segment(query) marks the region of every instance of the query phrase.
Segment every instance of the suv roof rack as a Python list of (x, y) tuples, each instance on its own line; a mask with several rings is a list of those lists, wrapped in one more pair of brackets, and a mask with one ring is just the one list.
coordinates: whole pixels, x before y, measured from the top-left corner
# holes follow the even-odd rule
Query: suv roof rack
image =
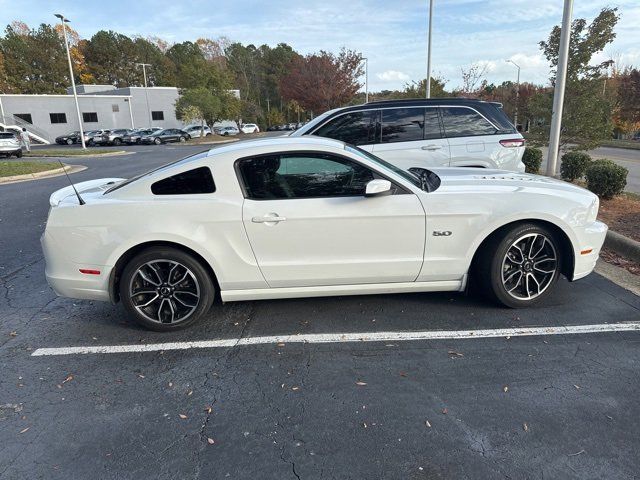
[[(463, 97), (441, 97), (437, 98), (432, 98), (428, 99), (422, 98), (400, 99), (394, 99), (371, 101), (363, 105), (375, 105), (394, 104), (394, 105), (423, 103), (424, 104), (441, 103), (444, 101), (454, 103), (488, 103), (482, 100)], [(495, 103), (494, 101), (489, 103)]]

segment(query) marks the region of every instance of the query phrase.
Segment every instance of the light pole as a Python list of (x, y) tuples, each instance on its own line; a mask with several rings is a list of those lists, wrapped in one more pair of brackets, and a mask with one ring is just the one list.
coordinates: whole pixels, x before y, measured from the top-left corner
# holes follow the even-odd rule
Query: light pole
[(564, 7), (560, 40), (558, 62), (555, 82), (549, 145), (546, 174), (549, 176), (555, 176), (556, 172), (558, 152), (560, 139), (562, 116), (566, 79), (568, 60), (568, 54), (571, 31), (571, 25), (573, 0), (564, 0)]
[(431, 78), (431, 57), (432, 35), (432, 26), (433, 8), (433, 4), (434, 0), (429, 0), (429, 11), (428, 34), (427, 62), (426, 92), (426, 97), (428, 100), (431, 96), (430, 80)]
[(148, 66), (152, 66), (151, 64), (145, 63), (136, 63), (137, 66), (142, 66), (144, 82), (145, 94), (147, 111), (149, 124), (149, 128), (153, 127), (152, 126), (152, 119), (149, 104), (147, 85), (146, 67)]
[(506, 62), (511, 63), (517, 68), (517, 73), (516, 94), (515, 111), (514, 118), (514, 122), (517, 130), (518, 122), (518, 116), (519, 98), (520, 76), (520, 66), (516, 64), (513, 60), (508, 59)]
[(369, 98), (368, 91), (368, 58), (364, 57), (363, 58), (363, 59), (365, 63), (365, 103), (368, 103), (368, 96)]
[(79, 125), (79, 129), (82, 148), (86, 150), (82, 120), (80, 112), (78, 99), (75, 82), (73, 71), (72, 64), (68, 42), (66, 32), (66, 28), (65, 23), (69, 23), (69, 20), (65, 18), (62, 14), (55, 14), (55, 17), (59, 18), (61, 21), (65, 46), (67, 55), (73, 94), (75, 102), (77, 114)]

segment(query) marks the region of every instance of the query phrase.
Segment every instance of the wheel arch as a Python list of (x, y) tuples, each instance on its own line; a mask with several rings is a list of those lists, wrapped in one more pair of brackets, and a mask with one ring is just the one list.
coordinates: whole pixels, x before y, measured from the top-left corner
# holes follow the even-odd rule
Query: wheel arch
[(122, 272), (129, 261), (141, 252), (152, 247), (169, 247), (179, 250), (192, 256), (202, 264), (209, 274), (213, 282), (216, 289), (216, 295), (220, 294), (220, 286), (217, 275), (209, 262), (200, 254), (196, 251), (180, 243), (169, 241), (148, 241), (136, 245), (128, 249), (119, 257), (111, 271), (108, 284), (109, 293), (109, 297), (112, 303), (116, 303), (120, 300), (119, 295), (119, 284)]
[(570, 281), (572, 281), (575, 267), (575, 253), (572, 242), (569, 236), (562, 227), (548, 220), (533, 218), (529, 219), (519, 219), (505, 224), (495, 229), (484, 238), (476, 249), (472, 258), (469, 271), (473, 272), (477, 264), (479, 257), (491, 242), (507, 230), (519, 224), (532, 224), (542, 226), (551, 230), (560, 243), (561, 253), (560, 257), (561, 259), (561, 273)]

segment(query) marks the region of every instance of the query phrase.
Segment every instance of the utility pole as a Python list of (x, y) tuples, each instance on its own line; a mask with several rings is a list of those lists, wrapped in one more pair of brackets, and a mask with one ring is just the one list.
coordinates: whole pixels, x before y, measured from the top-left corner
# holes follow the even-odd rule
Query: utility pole
[(365, 103), (368, 103), (369, 99), (368, 84), (368, 58), (364, 57), (363, 58), (363, 59), (365, 63)]
[(548, 155), (547, 166), (546, 172), (547, 176), (555, 176), (556, 170), (561, 128), (568, 59), (569, 44), (571, 35), (571, 27), (573, 0), (565, 0), (560, 38), (559, 52), (554, 93)]
[(146, 63), (136, 63), (137, 66), (142, 66), (143, 72), (144, 84), (146, 103), (148, 117), (149, 127), (150, 129), (152, 126), (152, 120), (148, 96), (147, 84), (146, 67), (150, 67), (153, 65)]
[(68, 42), (66, 32), (66, 28), (65, 23), (69, 23), (69, 20), (65, 18), (62, 14), (53, 14), (61, 20), (62, 27), (64, 40), (67, 56), (70, 76), (77, 114), (79, 125), (79, 129), (82, 148), (86, 149), (84, 137), (84, 133), (80, 111), (77, 93), (73, 71), (72, 64)]
[(515, 110), (514, 119), (514, 123), (517, 130), (518, 122), (518, 117), (519, 99), (520, 77), (520, 66), (515, 63), (514, 61), (509, 59), (510, 60), (506, 60), (506, 62), (511, 63), (517, 68), (517, 72), (516, 95)]
[(433, 8), (433, 4), (434, 0), (429, 0), (429, 11), (428, 34), (427, 62), (426, 92), (426, 97), (428, 100), (431, 96), (431, 89), (430, 85), (431, 73), (431, 67), (432, 33), (432, 26)]

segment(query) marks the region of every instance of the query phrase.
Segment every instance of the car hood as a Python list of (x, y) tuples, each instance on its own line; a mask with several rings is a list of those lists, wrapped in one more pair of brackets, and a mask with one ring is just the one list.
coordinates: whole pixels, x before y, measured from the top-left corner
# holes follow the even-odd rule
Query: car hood
[[(114, 183), (120, 182), (126, 179), (122, 178), (105, 178), (76, 183), (74, 184), (75, 188), (82, 198), (86, 202), (101, 196), (107, 190), (112, 187)], [(69, 203), (78, 204), (78, 202), (73, 186), (70, 185), (54, 192), (50, 197), (49, 202), (52, 207), (58, 206), (62, 203)]]

